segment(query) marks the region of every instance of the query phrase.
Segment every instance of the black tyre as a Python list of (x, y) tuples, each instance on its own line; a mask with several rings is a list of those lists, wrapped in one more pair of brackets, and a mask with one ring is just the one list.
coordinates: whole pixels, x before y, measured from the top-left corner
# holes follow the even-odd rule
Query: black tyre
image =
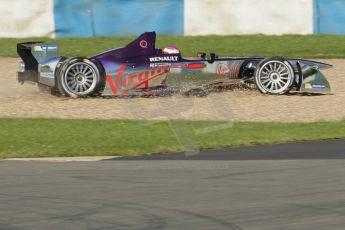
[(62, 95), (74, 97), (85, 97), (94, 95), (99, 92), (102, 85), (101, 72), (95, 64), (89, 60), (85, 58), (76, 58), (68, 59), (62, 64), (57, 72), (57, 84), (58, 88)]
[(259, 63), (257, 68), (255, 72), (255, 84), (258, 90), (263, 93), (274, 94), (284, 94), (288, 93), (291, 89), (294, 83), (295, 77), (293, 68), (289, 62), (285, 59), (280, 57), (273, 57), (265, 59)]

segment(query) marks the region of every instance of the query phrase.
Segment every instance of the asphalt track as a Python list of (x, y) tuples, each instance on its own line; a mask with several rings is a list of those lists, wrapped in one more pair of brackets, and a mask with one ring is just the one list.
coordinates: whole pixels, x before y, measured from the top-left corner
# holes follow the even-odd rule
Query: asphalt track
[(345, 140), (264, 146), (225, 150), (204, 151), (199, 154), (187, 157), (184, 153), (174, 155), (149, 157), (142, 161), (138, 158), (92, 162), (68, 162), (60, 163), (44, 162), (0, 161), (0, 229), (168, 229), (202, 229), (273, 230), (303, 229), (307, 230), (322, 229), (345, 230)]

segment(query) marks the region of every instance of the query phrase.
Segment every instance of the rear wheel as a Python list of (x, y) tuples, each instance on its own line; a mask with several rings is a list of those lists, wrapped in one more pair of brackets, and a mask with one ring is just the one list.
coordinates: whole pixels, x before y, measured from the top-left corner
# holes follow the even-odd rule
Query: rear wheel
[(291, 89), (293, 85), (294, 81), (294, 71), (290, 63), (286, 60), (280, 57), (273, 57), (264, 60), (260, 62), (256, 70), (255, 77), (255, 83), (260, 92), (264, 93), (275, 94), (283, 94), (288, 93)]
[(84, 97), (93, 95), (98, 92), (100, 87), (101, 81), (100, 71), (94, 63), (89, 60), (85, 58), (72, 58), (62, 65), (61, 69), (58, 73), (57, 80), (59, 90), (62, 94), (73, 97)]

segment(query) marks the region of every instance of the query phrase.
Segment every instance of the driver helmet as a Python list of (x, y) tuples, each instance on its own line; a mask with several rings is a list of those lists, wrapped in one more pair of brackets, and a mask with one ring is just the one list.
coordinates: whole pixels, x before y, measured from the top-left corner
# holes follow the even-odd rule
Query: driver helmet
[(177, 46), (170, 45), (168, 46), (167, 47), (163, 49), (162, 53), (165, 54), (179, 54), (180, 52), (179, 48), (175, 47)]

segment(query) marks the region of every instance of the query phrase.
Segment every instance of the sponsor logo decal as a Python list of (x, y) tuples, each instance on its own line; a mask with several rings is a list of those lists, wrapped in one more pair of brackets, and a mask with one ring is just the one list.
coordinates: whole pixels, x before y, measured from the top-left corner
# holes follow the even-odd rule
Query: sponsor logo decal
[(42, 47), (38, 45), (37, 45), (33, 47), (33, 51), (43, 51)]
[[(149, 87), (148, 86), (148, 82), (153, 79), (169, 72), (169, 66), (160, 66), (152, 68), (151, 69), (135, 73), (130, 74), (125, 72), (126, 65), (122, 64), (119, 69), (119, 70), (116, 75), (114, 81), (110, 75), (106, 75), (106, 80), (110, 87), (114, 95), (126, 95), (129, 90), (133, 90), (145, 84), (145, 88)], [(132, 88), (128, 89), (125, 88), (129, 85), (134, 85)]]
[(314, 84), (306, 83), (305, 86), (306, 89), (322, 89), (326, 88), (326, 85), (322, 84)]
[(140, 47), (143, 48), (147, 48), (148, 46), (148, 44), (146, 40), (141, 40), (140, 43)]
[(58, 49), (57, 45), (37, 45), (33, 47), (33, 51), (57, 51)]
[(169, 61), (178, 61), (178, 56), (160, 56), (156, 57), (153, 57), (149, 58), (150, 62), (154, 62)]
[(179, 63), (175, 63), (177, 64), (173, 64), (172, 63), (171, 68), (182, 68), (183, 66), (183, 64)]
[(233, 66), (229, 67), (228, 66), (228, 65), (224, 63), (220, 63), (220, 65), (219, 63), (216, 69), (216, 74), (219, 76), (224, 76), (228, 74), (233, 74), (237, 76), (240, 70), (240, 66), (238, 65)]
[(166, 66), (171, 66), (172, 68), (172, 64), (170, 63), (150, 63), (150, 67)]
[(201, 69), (206, 67), (206, 64), (202, 63), (191, 63), (189, 64), (188, 64), (184, 66), (183, 67), (187, 69)]
[(55, 46), (47, 46), (48, 51), (57, 51), (57, 46), (53, 45)]
[(323, 84), (311, 84), (312, 89), (313, 88), (315, 88), (322, 89), (327, 87)]

